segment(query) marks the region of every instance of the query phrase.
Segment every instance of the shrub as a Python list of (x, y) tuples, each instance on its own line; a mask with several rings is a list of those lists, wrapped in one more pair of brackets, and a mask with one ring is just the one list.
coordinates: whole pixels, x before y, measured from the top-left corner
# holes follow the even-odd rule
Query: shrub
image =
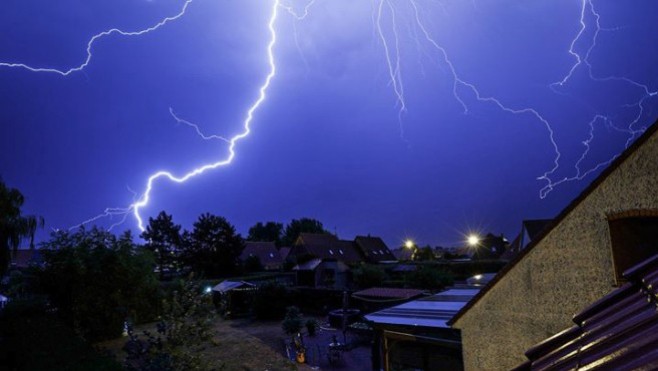
[(301, 331), (303, 324), (302, 316), (299, 309), (295, 305), (290, 307), (286, 308), (286, 313), (284, 319), (282, 323), (282, 327), (285, 333), (289, 335), (295, 334)]
[(318, 326), (318, 322), (314, 319), (310, 319), (306, 321), (305, 325), (307, 329), (309, 336), (315, 336)]
[(289, 304), (289, 293), (286, 287), (273, 281), (272, 282), (268, 282), (260, 286), (253, 299), (253, 312), (256, 318), (262, 320), (281, 320), (284, 316), (286, 312), (286, 308)]

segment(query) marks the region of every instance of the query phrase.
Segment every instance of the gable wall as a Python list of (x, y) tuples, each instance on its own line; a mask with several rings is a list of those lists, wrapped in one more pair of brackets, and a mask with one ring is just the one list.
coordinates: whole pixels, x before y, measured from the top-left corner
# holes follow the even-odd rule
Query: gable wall
[(615, 283), (611, 252), (607, 215), (631, 209), (658, 209), (658, 130), (614, 171), (576, 207), (520, 261), (477, 302), (455, 322), (453, 327), (461, 329), (465, 368), (469, 370), (488, 370), (509, 369), (518, 365), (526, 360), (524, 353), (527, 349), (548, 337), (572, 325), (572, 317), (592, 302), (614, 289)]

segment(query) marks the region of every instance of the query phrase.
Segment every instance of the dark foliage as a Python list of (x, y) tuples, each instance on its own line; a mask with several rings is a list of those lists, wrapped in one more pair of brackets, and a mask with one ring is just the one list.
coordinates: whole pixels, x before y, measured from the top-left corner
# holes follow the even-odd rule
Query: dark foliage
[(66, 370), (79, 371), (88, 370), (111, 371), (118, 371), (122, 369), (121, 365), (110, 357), (99, 353), (80, 337), (68, 326), (61, 322), (59, 318), (48, 310), (45, 298), (34, 297), (26, 300), (18, 300), (10, 302), (0, 315), (0, 369), (19, 370), (48, 370), (61, 371)]
[(24, 202), (24, 196), (16, 189), (7, 187), (4, 182), (0, 178), (0, 277), (4, 276), (7, 270), (10, 260), (10, 254), (12, 250), (16, 251), (20, 243), (25, 239), (30, 240), (30, 248), (34, 247), (33, 239), (36, 229), (44, 224), (43, 218), (29, 215), (22, 215), (21, 208)]
[(293, 335), (300, 332), (303, 326), (303, 318), (300, 311), (298, 307), (294, 306), (286, 308), (286, 313), (284, 319), (282, 323), (282, 328), (285, 333), (289, 335)]
[(302, 218), (300, 219), (294, 219), (286, 226), (283, 238), (282, 239), (282, 246), (292, 246), (301, 233), (320, 233), (331, 234), (323, 228), (323, 224), (319, 221), (315, 219), (307, 218)]
[(53, 304), (57, 307), (59, 315), (86, 339), (93, 341), (115, 338), (121, 334), (125, 320), (130, 317), (137, 321), (151, 320), (156, 316), (159, 299), (157, 280), (152, 271), (153, 259), (150, 252), (136, 248), (128, 231), (118, 239), (111, 233), (94, 228), (89, 231), (81, 229), (74, 233), (62, 232), (54, 233), (51, 240), (44, 245), (47, 250), (43, 252), (46, 265), (41, 274), (41, 285)]
[(440, 290), (453, 283), (453, 275), (449, 272), (430, 265), (423, 265), (421, 268), (406, 275), (407, 286), (411, 288), (424, 289), (435, 291)]
[(374, 287), (381, 287), (383, 283), (387, 278), (387, 274), (381, 267), (373, 265), (362, 265), (353, 271), (353, 276), (354, 282), (358, 288), (363, 289)]
[(292, 302), (290, 293), (286, 287), (273, 281), (264, 284), (260, 286), (253, 299), (253, 312), (256, 318), (262, 320), (280, 320), (284, 317), (286, 308)]
[(236, 233), (235, 227), (230, 224), (225, 218), (206, 213), (200, 216), (194, 224), (192, 232), (185, 235), (185, 240), (183, 257), (187, 265), (195, 272), (206, 277), (226, 277), (239, 273), (239, 257), (245, 246), (242, 237)]
[(179, 266), (178, 256), (180, 252), (181, 244), (181, 234), (180, 232), (181, 226), (173, 223), (173, 217), (162, 210), (155, 219), (149, 218), (148, 224), (145, 231), (140, 235), (146, 242), (145, 247), (154, 253), (161, 280), (166, 278), (178, 270)]
[(281, 241), (283, 234), (283, 224), (275, 222), (270, 221), (265, 223), (259, 222), (253, 226), (249, 229), (248, 234), (247, 240), (251, 241), (274, 242), (277, 247), (282, 246)]
[(210, 295), (204, 293), (199, 284), (190, 280), (179, 283), (179, 286), (163, 304), (163, 313), (155, 334), (148, 331), (143, 332), (142, 338), (135, 333), (130, 325), (128, 330), (129, 340), (123, 348), (128, 354), (124, 364), (128, 370), (152, 371), (161, 370), (205, 370), (211, 368), (202, 358), (201, 353), (208, 347), (213, 345), (212, 341), (213, 335), (211, 326), (214, 316), (214, 311)]
[(248, 256), (243, 263), (244, 270), (246, 273), (259, 272), (264, 270), (264, 268), (258, 256)]

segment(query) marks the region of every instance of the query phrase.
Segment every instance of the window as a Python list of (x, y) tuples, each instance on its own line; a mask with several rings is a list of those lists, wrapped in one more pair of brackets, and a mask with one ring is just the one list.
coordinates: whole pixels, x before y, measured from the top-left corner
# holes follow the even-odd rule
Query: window
[(658, 254), (658, 211), (643, 211), (638, 211), (626, 212), (609, 218), (609, 225), (612, 249), (613, 264), (617, 281), (620, 285), (626, 281), (623, 278), (623, 272), (649, 258)]
[(344, 255), (344, 253), (342, 249), (339, 249), (339, 253), (342, 255)]
[(330, 249), (329, 248), (329, 253), (332, 255), (334, 255), (334, 252)]

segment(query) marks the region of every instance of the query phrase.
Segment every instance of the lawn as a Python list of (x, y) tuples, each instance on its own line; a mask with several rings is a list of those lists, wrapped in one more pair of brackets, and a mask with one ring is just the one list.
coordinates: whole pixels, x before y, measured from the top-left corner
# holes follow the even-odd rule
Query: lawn
[[(245, 331), (242, 327), (237, 325), (245, 322), (230, 321), (217, 318), (214, 325), (216, 345), (208, 348), (205, 353), (206, 359), (212, 367), (227, 371), (262, 371), (297, 370), (296, 365), (286, 359), (282, 354), (272, 349), (271, 345)], [(108, 350), (115, 354), (118, 360), (125, 359), (125, 354), (121, 349), (128, 339), (126, 337), (100, 343), (100, 347)], [(262, 326), (250, 326), (250, 328), (260, 328), (267, 333), (272, 333), (272, 342), (276, 344), (275, 330), (281, 333), (279, 322), (266, 323)], [(153, 331), (154, 325), (137, 326), (135, 333), (139, 334), (144, 330)]]

